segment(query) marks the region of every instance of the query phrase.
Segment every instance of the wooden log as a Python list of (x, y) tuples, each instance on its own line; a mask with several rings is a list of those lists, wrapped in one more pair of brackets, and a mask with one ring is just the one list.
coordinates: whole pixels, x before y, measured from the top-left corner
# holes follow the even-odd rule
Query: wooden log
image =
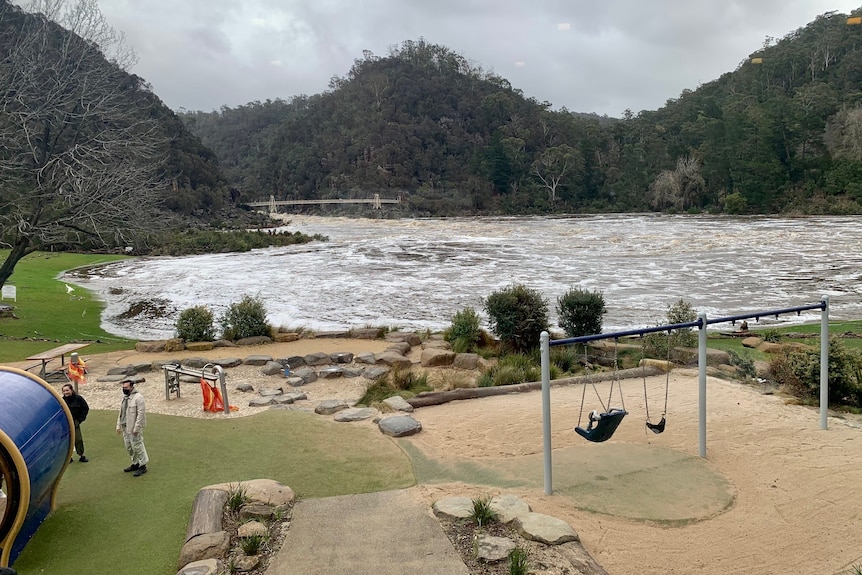
[[(519, 384), (502, 386), (471, 388), (461, 388), (449, 391), (431, 392), (424, 392), (406, 400), (409, 404), (415, 408), (442, 404), (457, 400), (473, 399), (493, 396), (527, 392), (541, 389), (542, 383), (538, 382), (528, 382)], [(554, 380), (550, 382), (550, 386), (556, 386), (595, 383), (616, 379), (627, 379), (664, 374), (664, 371), (653, 366), (647, 366), (621, 370), (615, 372), (607, 372)]]
[(215, 489), (201, 489), (197, 494), (194, 500), (190, 517), (187, 528), (186, 542), (198, 535), (223, 531), (222, 523), (224, 507), (230, 495), (226, 491)]

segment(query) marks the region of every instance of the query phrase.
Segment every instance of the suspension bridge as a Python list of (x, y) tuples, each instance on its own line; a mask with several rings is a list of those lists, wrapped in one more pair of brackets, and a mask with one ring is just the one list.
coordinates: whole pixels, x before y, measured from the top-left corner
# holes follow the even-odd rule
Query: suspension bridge
[(372, 198), (358, 199), (343, 199), (337, 198), (333, 199), (297, 200), (275, 200), (275, 196), (271, 195), (269, 201), (251, 202), (246, 203), (249, 207), (258, 208), (267, 208), (270, 213), (277, 213), (279, 206), (297, 206), (322, 205), (370, 204), (373, 209), (382, 209), (383, 204), (396, 204), (400, 205), (402, 202), (400, 194), (396, 199), (390, 199), (382, 198), (376, 192)]

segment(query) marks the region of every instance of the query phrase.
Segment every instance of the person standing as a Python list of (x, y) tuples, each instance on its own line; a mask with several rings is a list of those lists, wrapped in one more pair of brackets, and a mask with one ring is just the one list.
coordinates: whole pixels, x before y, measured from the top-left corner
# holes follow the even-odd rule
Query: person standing
[(135, 389), (134, 381), (127, 379), (122, 381), (123, 398), (118, 417), (116, 429), (117, 434), (122, 433), (125, 446), (131, 459), (131, 464), (122, 471), (127, 472), (134, 472), (134, 477), (138, 477), (147, 472), (148, 455), (144, 443), (143, 428), (146, 424), (145, 398)]
[(84, 453), (85, 448), (80, 426), (86, 419), (89, 411), (89, 407), (85, 399), (76, 393), (72, 384), (67, 383), (62, 386), (62, 390), (63, 398), (68, 407), (73, 419), (75, 438), (74, 447), (80, 462), (85, 463), (89, 461)]

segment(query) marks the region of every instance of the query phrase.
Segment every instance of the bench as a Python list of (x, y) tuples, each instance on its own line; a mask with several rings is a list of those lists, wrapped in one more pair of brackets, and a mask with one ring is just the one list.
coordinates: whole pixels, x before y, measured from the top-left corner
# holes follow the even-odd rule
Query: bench
[[(53, 348), (26, 358), (27, 361), (41, 361), (40, 375), (43, 379), (47, 377), (46, 369), (46, 365), (52, 360), (59, 357), (61, 361), (61, 366), (65, 366), (65, 355), (73, 352), (88, 346), (90, 343), (72, 343)], [(34, 367), (39, 364), (34, 364)]]

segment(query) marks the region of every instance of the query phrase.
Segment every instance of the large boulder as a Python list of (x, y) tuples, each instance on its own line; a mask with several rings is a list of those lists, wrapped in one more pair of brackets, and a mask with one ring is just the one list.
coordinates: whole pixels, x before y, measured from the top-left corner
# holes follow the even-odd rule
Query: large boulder
[(421, 351), (420, 363), (422, 367), (439, 367), (450, 366), (453, 364), (456, 354), (449, 350), (437, 348), (427, 348)]
[(390, 351), (385, 351), (375, 355), (376, 363), (386, 365), (395, 368), (409, 368), (412, 364), (410, 359), (398, 353)]
[(403, 437), (413, 435), (420, 432), (422, 428), (421, 423), (408, 414), (403, 416), (394, 416), (383, 419), (378, 423), (379, 430), (386, 435), (393, 437)]

